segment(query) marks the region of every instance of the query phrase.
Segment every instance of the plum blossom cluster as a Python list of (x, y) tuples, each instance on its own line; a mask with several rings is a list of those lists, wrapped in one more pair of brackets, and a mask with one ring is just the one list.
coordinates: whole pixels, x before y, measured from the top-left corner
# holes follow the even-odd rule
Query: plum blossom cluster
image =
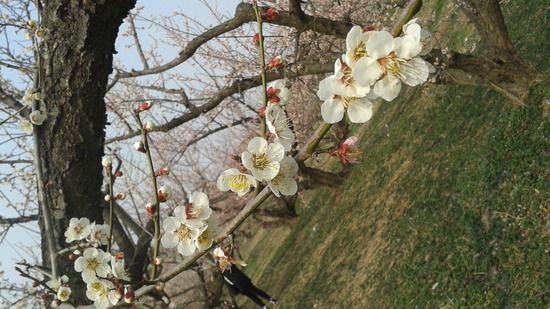
[[(79, 240), (79, 246), (85, 247), (84, 251), (76, 250), (68, 257), (74, 261), (74, 270), (81, 274), (83, 280), (87, 288), (86, 295), (94, 304), (98, 308), (105, 308), (118, 302), (124, 294), (125, 287), (122, 281), (130, 279), (126, 272), (124, 262), (124, 258), (122, 253), (118, 253), (114, 255), (97, 248), (107, 244), (109, 236), (109, 225), (105, 224), (99, 225), (91, 222), (86, 218), (72, 218), (69, 223), (69, 226), (65, 233), (66, 242), (71, 243)], [(48, 285), (58, 294), (52, 303), (53, 306), (59, 301), (64, 302), (68, 300), (71, 292), (69, 287), (65, 284), (59, 282), (65, 282), (64, 276), (59, 279), (53, 280)]]
[(288, 154), (292, 149), (292, 145), (296, 139), (291, 127), (291, 122), (283, 108), (291, 99), (290, 91), (284, 80), (277, 80), (267, 85), (267, 107), (261, 109), (260, 117), (265, 117), (268, 132), (266, 138), (256, 137), (249, 141), (247, 149), (236, 159), (240, 163), (238, 168), (233, 168), (223, 171), (217, 181), (218, 190), (225, 191), (231, 190), (241, 196), (249, 192), (251, 187), (256, 187), (259, 182), (265, 181), (275, 196), (286, 195), (294, 195), (297, 191), (297, 184), (294, 178), (298, 170), (298, 165), (294, 158)]
[(217, 226), (211, 216), (212, 210), (209, 205), (209, 200), (207, 195), (202, 192), (192, 192), (189, 203), (185, 206), (177, 206), (173, 211), (173, 216), (166, 218), (163, 222), (163, 227), (165, 232), (161, 239), (162, 245), (166, 248), (177, 248), (178, 252), (185, 256), (190, 256), (197, 250), (203, 251), (209, 248), (212, 244), (214, 237), (217, 233)]
[(394, 38), (388, 31), (375, 31), (370, 28), (353, 27), (348, 34), (346, 40), (346, 53), (342, 55), (341, 59), (337, 59), (334, 66), (334, 74), (321, 81), (319, 85), (318, 97), (324, 102), (321, 107), (322, 119), (328, 123), (336, 123), (342, 120), (346, 111), (350, 121), (354, 123), (362, 123), (368, 121), (372, 116), (372, 100), (379, 97), (387, 101), (391, 101), (397, 97), (400, 92), (403, 83), (410, 86), (416, 86), (425, 82), (428, 78), (429, 73), (435, 71), (432, 65), (420, 57), (428, 53), (431, 49), (431, 34), (419, 26), (414, 18), (403, 27), (403, 36)]

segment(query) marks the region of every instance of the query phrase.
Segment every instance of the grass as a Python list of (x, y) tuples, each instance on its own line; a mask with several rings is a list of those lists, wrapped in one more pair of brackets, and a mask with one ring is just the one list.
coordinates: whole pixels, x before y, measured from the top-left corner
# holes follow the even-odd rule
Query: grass
[[(429, 85), (409, 90), (402, 99), (380, 105), (372, 120), (364, 126), (352, 126), (352, 131), (361, 136), (365, 154), (340, 191), (316, 190), (302, 195), (298, 208), (300, 215), (293, 226), (259, 231), (241, 247), (244, 259), (250, 264), (246, 270), (262, 288), (281, 299), (275, 308), (548, 308), (550, 304), (550, 225), (548, 213), (550, 198), (549, 115), (542, 112), (541, 101), (550, 97), (549, 82), (550, 68), (545, 50), (550, 50), (546, 17), (549, 9), (544, 1), (510, 1), (503, 9), (508, 20), (521, 21), (510, 24), (510, 32), (520, 53), (544, 74), (546, 80), (534, 89), (525, 108), (514, 108), (502, 97), (490, 90), (471, 87)], [(474, 41), (475, 35), (471, 25), (450, 30), (449, 20), (457, 23), (466, 19), (456, 8), (441, 1), (426, 1), (422, 16), (429, 19), (433, 11), (437, 16), (433, 23), (434, 31), (441, 31), (443, 45), (467, 50)], [(243, 308), (255, 308), (251, 301), (239, 298)]]

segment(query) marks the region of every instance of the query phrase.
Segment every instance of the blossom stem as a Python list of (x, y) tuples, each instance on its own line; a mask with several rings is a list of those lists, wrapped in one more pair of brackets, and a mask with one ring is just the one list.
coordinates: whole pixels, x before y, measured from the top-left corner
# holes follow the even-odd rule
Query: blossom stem
[[(256, 15), (258, 31), (259, 39), (258, 41), (259, 57), (261, 69), (260, 72), (261, 73), (262, 87), (261, 85), (263, 99), (262, 106), (266, 107), (268, 102), (267, 87), (266, 69), (265, 56), (264, 44), (263, 27), (263, 23), (261, 19), (261, 15), (257, 3), (257, 1), (253, 1), (253, 7)], [(266, 136), (266, 122), (265, 118), (260, 118), (261, 122), (261, 135), (264, 139)]]
[(423, 2), (423, 0), (410, 0), (405, 9), (403, 14), (401, 15), (401, 19), (394, 27), (391, 32), (394, 37), (397, 37), (401, 35), (403, 28), (403, 26), (413, 18), (415, 14), (417, 14), (420, 10), (422, 6)]
[(314, 134), (310, 139), (307, 144), (308, 145), (306, 149), (305, 153), (299, 152), (295, 157), (295, 158), (298, 163), (303, 162), (310, 157), (314, 152), (319, 143), (324, 137), (328, 132), (332, 126), (332, 124), (325, 123), (323, 122), (318, 128)]
[[(153, 256), (158, 256), (160, 249), (160, 202), (158, 196), (158, 189), (156, 173), (154, 167), (149, 146), (147, 134), (140, 118), (139, 113), (136, 113), (135, 116), (136, 120), (141, 131), (142, 141), (144, 145), (145, 152), (150, 170), (150, 173), (153, 186), (156, 207), (155, 212), (154, 219), (154, 237), (155, 243)], [(158, 266), (154, 264), (152, 266), (150, 279), (156, 278), (157, 274)]]
[(113, 210), (114, 208), (113, 183), (112, 166), (108, 166), (110, 167), (106, 168), (107, 176), (109, 180), (109, 194), (111, 198), (109, 200), (109, 231), (107, 247), (107, 252), (111, 252), (112, 237), (113, 231)]
[(0, 126), (7, 122), (8, 121), (13, 118), (17, 115), (25, 110), (28, 106), (29, 105), (25, 105), (22, 107), (14, 113), (12, 114), (7, 118), (0, 122)]

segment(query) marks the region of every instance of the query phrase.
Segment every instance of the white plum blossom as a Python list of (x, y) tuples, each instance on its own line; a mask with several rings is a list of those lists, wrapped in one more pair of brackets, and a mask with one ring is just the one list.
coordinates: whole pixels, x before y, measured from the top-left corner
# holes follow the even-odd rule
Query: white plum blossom
[(198, 250), (202, 251), (206, 250), (211, 247), (212, 244), (215, 236), (217, 235), (217, 224), (213, 222), (214, 221), (210, 219), (199, 231), (199, 235), (195, 241), (195, 244)]
[(94, 248), (87, 248), (83, 253), (83, 255), (77, 258), (75, 262), (74, 267), (77, 272), (82, 272), (82, 277), (85, 283), (90, 283), (97, 279), (97, 277), (104, 277), (108, 276), (111, 271), (111, 267), (107, 264), (111, 261), (111, 255), (103, 250)]
[(117, 304), (118, 300), (115, 295), (114, 284), (110, 281), (101, 279), (97, 279), (88, 283), (87, 284), (87, 288), (86, 295), (89, 299), (93, 301), (96, 308), (101, 309), (107, 308), (110, 304), (111, 305)]
[(66, 242), (69, 243), (75, 240), (81, 240), (86, 238), (90, 235), (91, 231), (91, 227), (90, 222), (88, 218), (81, 218), (79, 219), (75, 218), (71, 218), (69, 224), (67, 231), (63, 234), (66, 238)]
[(68, 301), (72, 291), (71, 290), (68, 286), (62, 286), (58, 289), (57, 294), (57, 298), (63, 302), (64, 302)]
[(231, 168), (221, 173), (217, 180), (217, 186), (220, 191), (226, 191), (230, 190), (236, 193), (240, 196), (244, 195), (250, 191), (250, 187), (252, 186), (256, 187), (256, 181), (253, 176), (248, 174), (242, 173), (236, 168)]
[(421, 43), (422, 47), (422, 51), (418, 54), (421, 56), (427, 55), (433, 48), (432, 35), (428, 30), (422, 29), (420, 25), (416, 23), (417, 19), (416, 18), (411, 20), (403, 26), (403, 32), (405, 36), (410, 36)]
[(364, 87), (357, 84), (354, 77), (352, 73), (352, 69), (347, 63), (343, 62), (339, 59), (337, 59), (334, 65), (335, 73), (321, 81), (318, 88), (322, 91), (341, 96), (350, 97), (362, 97), (367, 95), (370, 91), (370, 84)]
[(27, 134), (31, 134), (33, 133), (33, 129), (32, 125), (29, 121), (25, 120), (19, 120), (18, 122), (20, 126), (21, 130)]
[(275, 137), (274, 142), (282, 145), (287, 152), (292, 149), (292, 145), (295, 139), (294, 133), (290, 127), (290, 121), (287, 117), (286, 114), (282, 108), (276, 105), (272, 105), (267, 107), (266, 112), (266, 120), (267, 126), (269, 130)]
[(186, 256), (192, 255), (196, 250), (195, 241), (199, 234), (199, 228), (203, 226), (198, 227), (188, 220), (185, 213), (185, 207), (179, 206), (174, 209), (174, 217), (169, 217), (163, 221), (163, 227), (166, 232), (161, 239), (161, 242), (164, 247), (169, 249), (177, 247), (178, 252), (183, 255)]
[(366, 47), (369, 40), (377, 31), (364, 31), (360, 26), (354, 26), (347, 35), (346, 40), (346, 53), (344, 56), (344, 62), (346, 62), (349, 67), (354, 68), (357, 62), (360, 58), (368, 56)]
[(385, 100), (390, 101), (396, 98), (400, 91), (402, 82), (410, 86), (415, 86), (423, 83), (427, 80), (430, 69), (430, 65), (422, 59), (417, 57), (422, 50), (422, 45), (413, 36), (407, 36), (395, 38), (389, 33), (385, 31), (380, 31), (371, 37), (367, 46), (367, 52), (369, 56), (359, 59), (353, 71), (353, 74), (358, 84), (365, 86), (374, 84), (374, 92)]
[(124, 259), (118, 259), (114, 256), (112, 256), (111, 259), (111, 270), (114, 277), (119, 279), (126, 280), (130, 280), (130, 278), (127, 273), (125, 269), (125, 266)]
[(249, 170), (250, 170), (256, 179), (260, 181), (263, 180), (271, 180), (278, 174), (280, 166), (279, 162), (284, 158), (284, 148), (281, 144), (275, 143), (269, 143), (263, 138), (259, 137), (255, 137), (248, 143), (248, 151), (243, 152), (241, 156), (243, 165)]
[(94, 244), (103, 245), (107, 245), (110, 231), (110, 227), (108, 224), (104, 224), (100, 225), (93, 224), (91, 230), (90, 236), (89, 239), (90, 243)]
[(274, 194), (275, 196), (279, 197), (280, 194), (288, 196), (293, 195), (297, 192), (297, 185), (296, 181), (294, 177), (298, 171), (298, 165), (296, 161), (290, 156), (286, 156), (280, 163), (280, 168), (279, 173), (276, 177), (271, 180), (267, 182), (268, 186)]
[(286, 86), (286, 81), (281, 79), (272, 82), (267, 85), (268, 106), (275, 105), (283, 106), (289, 103), (291, 96), (290, 90)]
[(44, 121), (45, 121), (47, 117), (45, 113), (44, 115), (40, 110), (36, 110), (32, 112), (31, 112), (29, 116), (29, 119), (32, 124), (37, 125), (42, 125)]
[[(180, 207), (175, 208), (185, 212), (180, 216), (185, 216), (191, 226), (198, 228), (202, 227), (205, 224), (201, 221), (208, 219), (213, 211), (209, 206), (209, 201), (208, 197), (205, 193), (201, 192), (193, 192), (190, 197), (190, 203), (186, 207), (178, 208)], [(176, 213), (176, 210), (173, 211)]]
[(63, 276), (57, 278), (53, 278), (50, 280), (46, 282), (46, 285), (52, 289), (52, 290), (57, 291), (61, 286), (69, 281), (69, 279), (67, 275), (63, 275)]
[(342, 120), (345, 112), (347, 111), (348, 118), (354, 123), (363, 123), (369, 120), (373, 114), (371, 101), (369, 100), (370, 96), (358, 98), (359, 97), (345, 97), (333, 94), (328, 96), (320, 90), (318, 94), (321, 100), (325, 100), (321, 107), (321, 111), (322, 117), (325, 122), (333, 124)]

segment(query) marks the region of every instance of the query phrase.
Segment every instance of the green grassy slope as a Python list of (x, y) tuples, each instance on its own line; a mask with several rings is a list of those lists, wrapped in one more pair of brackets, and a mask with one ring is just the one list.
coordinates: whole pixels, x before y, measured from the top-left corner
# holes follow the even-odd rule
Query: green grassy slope
[[(258, 285), (281, 299), (274, 308), (548, 308), (550, 301), (550, 216), (547, 211), (550, 206), (550, 123), (548, 114), (544, 115), (540, 101), (550, 98), (548, 52), (550, 48), (548, 22), (549, 9), (545, 1), (511, 1), (503, 7), (510, 24), (510, 31), (519, 52), (545, 75), (545, 81), (534, 90), (527, 101), (537, 103), (524, 108), (513, 107), (502, 97), (490, 90), (471, 87), (431, 85), (408, 90), (408, 95), (390, 103), (382, 103), (369, 124), (351, 127), (362, 138), (361, 145), (365, 152), (362, 162), (354, 167), (351, 176), (339, 192), (322, 191), (308, 192), (299, 206), (300, 216), (291, 230), (285, 227), (257, 233), (244, 250), (243, 256), (248, 263), (247, 272), (258, 281)], [(449, 23), (463, 23), (465, 19), (461, 12), (446, 1), (426, 1), (421, 15), (424, 19), (437, 18), (429, 28), (441, 34), (442, 44), (462, 51), (472, 49), (476, 33), (469, 24), (449, 31)], [(243, 308), (254, 308), (254, 304), (240, 297)]]

